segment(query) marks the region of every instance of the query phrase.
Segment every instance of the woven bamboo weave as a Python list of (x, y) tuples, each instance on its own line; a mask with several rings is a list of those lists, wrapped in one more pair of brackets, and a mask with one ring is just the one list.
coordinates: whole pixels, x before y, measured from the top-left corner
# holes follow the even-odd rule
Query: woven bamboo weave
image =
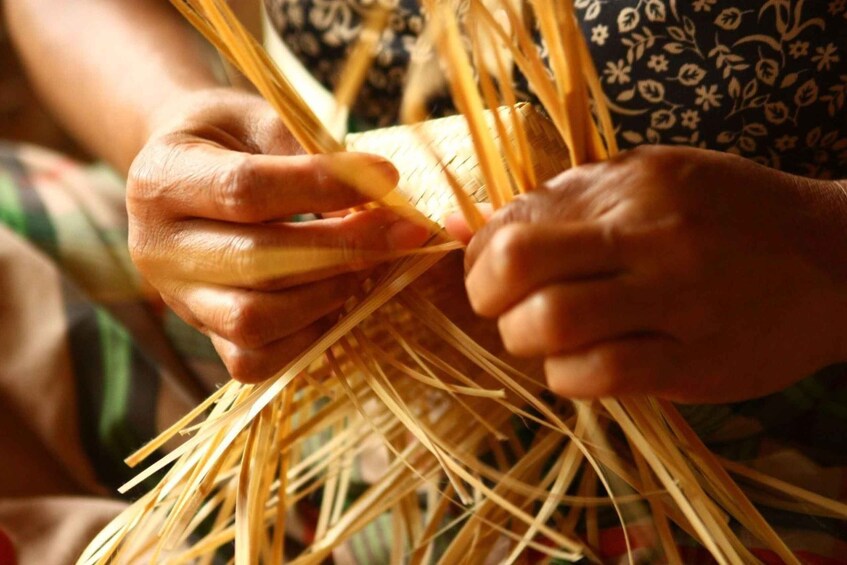
[[(347, 136), (344, 142), (348, 150), (377, 154), (390, 160), (398, 169), (401, 178), (397, 190), (420, 212), (436, 223), (440, 222), (445, 215), (456, 210), (457, 204), (438, 161), (439, 156), (456, 176), (467, 194), (476, 202), (487, 202), (484, 182), (465, 117), (458, 115), (430, 120), (411, 125), (395, 126)], [(522, 103), (515, 106), (515, 112), (528, 137), (533, 168), (539, 183), (548, 180), (569, 166), (568, 150), (553, 124), (531, 104)], [(510, 125), (510, 108), (502, 107), (497, 110), (509, 136), (508, 143), (515, 144), (514, 132)], [(485, 119), (502, 154), (503, 141), (498, 134), (490, 110)]]

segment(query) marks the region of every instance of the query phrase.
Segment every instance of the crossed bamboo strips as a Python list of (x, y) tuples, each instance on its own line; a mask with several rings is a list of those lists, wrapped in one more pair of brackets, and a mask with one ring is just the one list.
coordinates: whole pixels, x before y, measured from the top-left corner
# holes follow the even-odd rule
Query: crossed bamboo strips
[[(605, 159), (617, 153), (612, 125), (595, 70), (577, 28), (571, 0), (531, 0), (530, 5), (472, 0), (457, 7), (444, 0), (425, 0), (433, 49), (430, 62), (411, 67), (404, 116), (425, 116), (425, 76), (431, 76), (433, 62), (446, 69), (447, 85), (462, 116), (357, 136), (350, 145), (392, 156), (404, 176), (399, 189), (373, 205), (389, 205), (433, 227), (432, 243), (420, 252), (392, 261), (353, 297), (332, 329), (268, 381), (252, 386), (230, 382), (127, 461), (134, 467), (180, 433), (186, 439), (122, 488), (125, 493), (159, 472), (165, 476), (101, 532), (79, 560), (84, 564), (131, 561), (208, 564), (222, 547), (235, 545), (234, 563), (318, 563), (333, 555), (343, 559), (356, 536), (390, 533), (388, 552), (393, 563), (480, 563), (494, 558), (511, 564), (531, 551), (540, 558), (601, 560), (600, 523), (603, 513), (616, 513), (629, 547), (652, 548), (653, 558), (680, 564), (673, 528), (693, 536), (720, 563), (756, 562), (738, 536), (742, 528), (788, 563), (799, 562), (729, 475), (741, 476), (761, 500), (823, 516), (847, 517), (845, 506), (715, 457), (670, 404), (650, 398), (571, 402), (551, 396), (537, 367), (517, 365), (503, 354), (493, 326), (472, 316), (464, 296), (456, 255), (435, 224), (450, 208), (463, 210), (471, 226), (483, 225), (473, 204), (484, 200), (501, 207), (565, 166)], [(242, 29), (223, 0), (173, 0), (173, 4), (255, 85), (308, 152), (343, 151), (255, 40)], [(339, 100), (348, 106), (366, 71), (384, 16), (373, 16), (363, 37), (370, 47), (355, 47)], [(514, 65), (525, 75), (550, 119), (519, 104), (511, 86)], [(320, 509), (313, 532), (293, 511), (300, 502), (320, 497)], [(356, 171), (333, 171), (367, 193), (379, 179), (359, 179)], [(279, 275), (281, 256), (268, 255), (265, 276)], [(538, 54), (532, 21), (547, 48), (549, 63)], [(291, 547), (286, 534), (304, 534), (306, 547)], [(335, 258), (316, 252), (314, 262), (322, 265)], [(375, 458), (383, 463), (377, 472), (363, 464)], [(308, 249), (297, 257), (308, 264)]]

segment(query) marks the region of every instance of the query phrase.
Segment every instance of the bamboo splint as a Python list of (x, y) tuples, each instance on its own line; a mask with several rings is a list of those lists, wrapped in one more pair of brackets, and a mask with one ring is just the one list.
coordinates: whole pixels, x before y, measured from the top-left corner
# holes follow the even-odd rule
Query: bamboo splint
[[(539, 57), (523, 11), (507, 0), (492, 7), (470, 0), (465, 24), (456, 21), (454, 6), (442, 0), (427, 0), (431, 36), (461, 116), (348, 137), (347, 148), (386, 155), (403, 175), (399, 189), (375, 204), (397, 206), (434, 229), (430, 250), (399, 258), (363, 287), (331, 330), (267, 382), (252, 386), (231, 382), (127, 462), (135, 466), (180, 433), (186, 441), (139, 474), (124, 491), (161, 472), (160, 482), (103, 530), (79, 560), (84, 564), (115, 562), (210, 563), (217, 550), (234, 542), (234, 563), (317, 563), (373, 525), (392, 531), (391, 563), (451, 563), (516, 562), (529, 551), (544, 558), (600, 560), (598, 511), (614, 510), (628, 535), (627, 546), (651, 547), (655, 559), (681, 563), (671, 532), (674, 526), (703, 544), (719, 564), (755, 562), (730, 519), (789, 564), (799, 562), (729, 475), (735, 474), (804, 504), (808, 512), (847, 517), (847, 508), (714, 457), (670, 404), (649, 398), (572, 402), (549, 395), (538, 367), (520, 364), (504, 355), (493, 326), (472, 316), (464, 296), (457, 262), (436, 225), (446, 212), (460, 209), (476, 227), (482, 224), (469, 204), (486, 200), (499, 207), (567, 166), (613, 157), (617, 148), (597, 76), (574, 22), (571, 0), (532, 0), (531, 8), (549, 52), (550, 66)], [(174, 5), (255, 84), (308, 152), (333, 152), (345, 149), (323, 127), (254, 40), (245, 33), (222, 0), (173, 0)], [(287, 548), (285, 535), (304, 529), (292, 509), (302, 500), (321, 493), (315, 533), (303, 549)], [(515, 106), (508, 73), (511, 62), (524, 72), (550, 120), (529, 106)], [(409, 115), (420, 115), (424, 96), (412, 89), (404, 103)], [(355, 170), (335, 172), (367, 193), (371, 179), (357, 179)], [(384, 463), (374, 477), (360, 464), (375, 457)], [(473, 40), (469, 54), (461, 45), (460, 30)]]

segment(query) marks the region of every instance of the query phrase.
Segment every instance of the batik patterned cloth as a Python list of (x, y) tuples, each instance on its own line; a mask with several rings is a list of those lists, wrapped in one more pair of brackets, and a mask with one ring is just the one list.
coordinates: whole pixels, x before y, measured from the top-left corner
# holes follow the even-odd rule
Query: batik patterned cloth
[[(847, 118), (844, 111), (847, 94), (847, 1), (837, 0), (575, 0), (577, 13), (608, 98), (622, 148), (651, 143), (695, 146), (736, 153), (778, 169), (814, 177), (847, 178)], [(265, 0), (269, 15), (289, 47), (323, 84), (332, 89), (337, 83), (348, 47), (356, 40), (364, 16), (377, 0)], [(374, 125), (388, 125), (396, 120), (407, 67), (414, 53), (424, 24), (417, 0), (380, 0), (396, 10), (382, 38), (381, 48), (354, 109), (359, 117)], [(517, 72), (514, 83), (526, 99), (533, 100)], [(434, 105), (436, 112), (444, 112), (442, 95)], [(456, 0), (460, 16), (467, 1)], [(496, 7), (496, 0), (483, 0), (488, 5)]]

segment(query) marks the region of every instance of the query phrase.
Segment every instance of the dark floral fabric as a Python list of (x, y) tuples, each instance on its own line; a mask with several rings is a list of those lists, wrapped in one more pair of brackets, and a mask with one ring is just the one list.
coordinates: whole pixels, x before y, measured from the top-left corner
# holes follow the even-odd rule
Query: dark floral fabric
[(815, 177), (847, 176), (847, 115), (844, 108), (847, 80), (847, 0), (778, 0), (756, 1), (720, 0), (575, 0), (607, 94), (612, 103), (622, 145), (629, 146), (647, 143), (684, 144), (740, 154), (775, 168)]
[[(364, 18), (376, 0), (266, 0), (268, 15), (288, 47), (323, 85), (331, 89), (336, 85), (348, 49), (357, 39)], [(407, 68), (418, 37), (423, 29), (423, 19), (417, 0), (388, 0), (382, 3), (391, 7), (393, 12), (381, 39), (380, 49), (353, 109), (356, 116), (375, 126), (389, 125), (396, 121)]]
[[(847, 0), (575, 0), (575, 5), (613, 111), (621, 145), (626, 148), (646, 143), (681, 144), (736, 153), (778, 169), (819, 178), (847, 177), (847, 115), (844, 108), (847, 89)], [(321, 82), (331, 88), (337, 79), (347, 49), (357, 36), (363, 16), (375, 0), (267, 0), (269, 14), (285, 42)], [(395, 121), (406, 68), (424, 23), (416, 0), (386, 0), (396, 10), (383, 37), (381, 49), (354, 112), (377, 126)]]

